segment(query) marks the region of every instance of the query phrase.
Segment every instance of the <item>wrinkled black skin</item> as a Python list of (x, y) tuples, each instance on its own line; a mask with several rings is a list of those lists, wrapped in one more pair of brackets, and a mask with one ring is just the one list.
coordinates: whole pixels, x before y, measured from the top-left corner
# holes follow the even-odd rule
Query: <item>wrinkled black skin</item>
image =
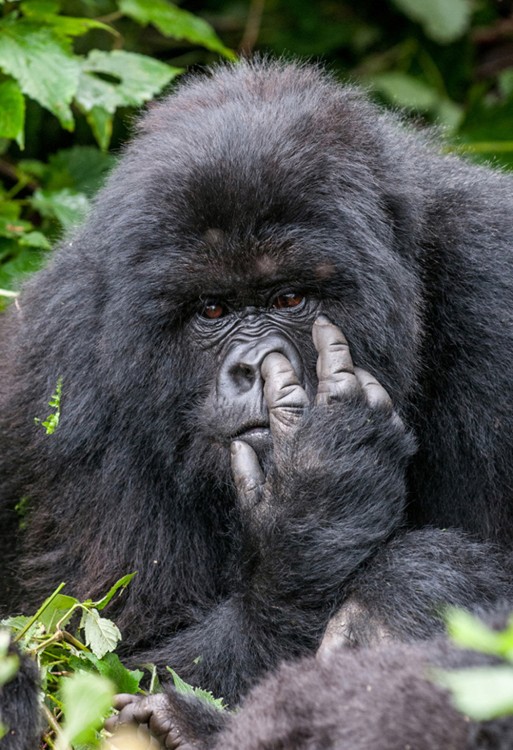
[[(170, 664), (187, 680), (201, 683), (232, 703), (280, 659), (309, 653), (317, 647), (327, 621), (348, 595), (351, 579), (400, 525), (462, 528), (477, 538), (508, 543), (512, 533), (513, 413), (513, 355), (512, 180), (450, 157), (369, 104), (358, 91), (338, 86), (315, 68), (263, 63), (225, 68), (183, 84), (176, 94), (151, 108), (97, 200), (88, 222), (58, 248), (49, 265), (26, 285), (17, 304), (1, 322), (4, 352), (0, 365), (0, 483), (2, 544), (7, 561), (2, 596), (6, 609), (32, 609), (63, 579), (74, 595), (96, 597), (127, 571), (139, 572), (112, 614), (122, 629), (124, 653), (133, 659)], [(323, 311), (347, 337), (355, 363), (372, 373), (386, 389), (408, 430), (401, 431), (387, 413), (373, 412), (357, 397), (325, 411), (307, 410), (304, 425), (290, 445), (291, 469), (276, 476), (273, 488), (277, 517), (255, 532), (240, 509), (230, 471), (229, 443), (249, 417), (236, 398), (213, 399), (235, 332), (215, 345), (217, 333), (201, 334), (200, 305), (211, 298), (224, 300), (230, 314), (220, 321), (254, 337), (271, 332), (298, 349), (304, 387), (310, 396), (315, 392), (315, 353), (309, 332), (317, 311)], [(62, 421), (52, 437), (33, 420), (49, 414), (47, 403), (60, 376), (63, 380)], [(429, 602), (445, 600), (446, 572), (433, 563), (427, 585)], [(300, 290), (308, 304), (295, 312), (273, 310), (275, 295)], [(13, 507), (21, 497), (29, 497), (31, 509), (24, 536), (13, 547), (18, 523)], [(313, 474), (307, 467), (311, 453), (324, 456), (324, 465)], [(491, 578), (485, 596), (492, 601), (503, 593)], [(412, 458), (411, 431), (419, 447)], [(462, 586), (462, 604), (473, 602)]]

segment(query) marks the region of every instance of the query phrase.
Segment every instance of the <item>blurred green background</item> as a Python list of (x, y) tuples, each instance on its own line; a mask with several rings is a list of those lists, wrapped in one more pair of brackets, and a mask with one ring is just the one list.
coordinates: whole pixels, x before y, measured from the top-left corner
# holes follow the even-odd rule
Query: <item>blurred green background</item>
[(129, 135), (134, 114), (146, 101), (169, 90), (182, 71), (257, 52), (324, 62), (342, 81), (358, 82), (368, 88), (372, 96), (387, 106), (404, 108), (419, 127), (438, 122), (448, 149), (507, 168), (513, 167), (513, 3), (505, 0), (187, 0), (176, 5), (165, 0), (30, 0), (19, 2), (0, 2), (0, 308), (13, 299), (23, 275), (39, 267), (54, 240), (86, 215), (90, 201), (111, 165), (120, 146)]

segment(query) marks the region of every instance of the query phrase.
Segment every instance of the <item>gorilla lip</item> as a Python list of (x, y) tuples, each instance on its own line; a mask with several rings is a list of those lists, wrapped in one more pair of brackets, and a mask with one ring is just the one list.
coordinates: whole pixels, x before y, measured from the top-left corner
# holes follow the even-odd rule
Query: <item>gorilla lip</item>
[(259, 424), (260, 425), (249, 426), (239, 431), (232, 439), (239, 439), (249, 444), (258, 454), (269, 449), (272, 442), (271, 434), (269, 425)]
[(254, 422), (246, 425), (242, 427), (233, 434), (232, 439), (243, 439), (249, 435), (256, 435), (262, 433), (268, 434), (270, 430), (270, 425), (266, 422)]

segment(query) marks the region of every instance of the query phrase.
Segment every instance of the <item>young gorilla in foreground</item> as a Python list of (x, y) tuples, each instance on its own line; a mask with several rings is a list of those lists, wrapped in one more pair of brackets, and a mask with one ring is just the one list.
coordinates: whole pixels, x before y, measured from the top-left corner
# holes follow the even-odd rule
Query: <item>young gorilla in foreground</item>
[[(85, 223), (53, 256), (50, 264), (27, 284), (17, 302), (0, 321), (0, 525), (6, 574), (0, 578), (4, 610), (33, 609), (64, 579), (73, 595), (99, 598), (120, 575), (139, 572), (112, 611), (123, 633), (123, 655), (133, 661), (172, 665), (184, 679), (212, 690), (233, 705), (282, 660), (315, 653), (331, 615), (345, 605), (347, 627), (362, 639), (375, 628), (403, 639), (428, 636), (439, 626), (435, 613), (442, 602), (483, 607), (509, 595), (511, 576), (485, 540), (510, 546), (513, 533), (513, 341), (512, 180), (439, 153), (430, 144), (369, 104), (359, 92), (338, 85), (314, 67), (246, 62), (191, 80), (148, 112)], [(60, 377), (63, 383), (60, 425), (50, 437), (37, 424)], [(21, 537), (14, 507), (25, 497), (31, 506)], [(10, 716), (14, 697), (7, 687), (2, 698)]]
[[(473, 722), (453, 707), (447, 692), (436, 684), (435, 669), (490, 665), (492, 660), (481, 655), (459, 650), (441, 639), (414, 643), (385, 643), (378, 647), (353, 650), (344, 648), (293, 664), (285, 664), (272, 676), (266, 679), (250, 693), (241, 710), (234, 714), (223, 713), (201, 700), (172, 691), (167, 695), (156, 695), (134, 702), (134, 696), (118, 696), (119, 721), (141, 723), (168, 750), (357, 750), (510, 750), (513, 745), (513, 716), (484, 722)], [(138, 733), (144, 746), (146, 734)]]

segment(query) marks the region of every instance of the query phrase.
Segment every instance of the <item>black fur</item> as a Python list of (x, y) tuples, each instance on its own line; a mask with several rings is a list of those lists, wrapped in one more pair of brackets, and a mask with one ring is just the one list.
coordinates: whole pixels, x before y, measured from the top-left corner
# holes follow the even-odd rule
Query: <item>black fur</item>
[(513, 719), (509, 717), (481, 722), (472, 721), (454, 708), (447, 692), (436, 683), (435, 670), (493, 665), (491, 658), (458, 650), (441, 639), (421, 643), (387, 644), (377, 648), (353, 651), (341, 649), (319, 659), (309, 658), (294, 664), (285, 664), (250, 693), (241, 710), (233, 715), (215, 713), (212, 708), (191, 697), (184, 697), (170, 690), (167, 709), (179, 724), (180, 750), (371, 750), (504, 750), (510, 750), (513, 743)]
[[(18, 671), (14, 678), (0, 687), (0, 721), (6, 731), (0, 742), (1, 750), (34, 750), (38, 745), (38, 741), (41, 729), (41, 722), (39, 718), (40, 699), (39, 672), (34, 662), (28, 656), (20, 656), (20, 663)], [(18, 653), (11, 645), (10, 654)]]
[[(192, 79), (150, 110), (95, 204), (88, 222), (58, 249), (48, 266), (25, 286), (18, 303), (1, 322), (3, 354), (0, 364), (0, 471), (1, 523), (8, 575), (3, 577), (5, 608), (33, 608), (63, 579), (74, 596), (98, 596), (127, 571), (139, 571), (114, 613), (123, 633), (125, 655), (173, 665), (185, 678), (202, 684), (233, 702), (279, 660), (315, 650), (331, 613), (343, 603), (356, 568), (365, 565), (399, 525), (460, 528), (479, 539), (509, 544), (513, 527), (513, 350), (512, 183), (510, 177), (440, 154), (437, 146), (371, 105), (357, 90), (342, 87), (313, 67), (247, 62)], [(195, 338), (194, 317), (202, 300), (215, 292), (246, 306), (285, 286), (308, 294), (346, 335), (355, 363), (378, 377), (419, 448), (412, 458), (412, 441), (387, 414), (370, 413), (357, 398), (305, 420), (310, 450), (325, 462), (313, 477), (301, 452), (274, 488), (280, 522), (249, 533), (232, 484), (228, 448), (217, 441), (205, 404), (219, 363)], [(480, 546), (469, 546), (464, 560), (439, 561), (427, 540), (423, 589), (429, 609), (447, 598), (463, 605), (482, 595), (489, 602), (505, 595), (502, 576), (487, 578)], [(45, 417), (59, 376), (63, 379), (62, 416), (57, 433), (48, 437), (33, 417)], [(415, 627), (394, 622), (393, 614), (402, 602), (400, 589), (376, 606), (406, 638)], [(18, 519), (12, 507), (24, 496), (30, 503), (26, 532), (13, 548)], [(315, 355), (309, 334), (302, 333), (306, 370), (314, 381)], [(415, 556), (405, 559), (404, 579), (416, 565)], [(371, 609), (377, 592), (362, 587)]]

